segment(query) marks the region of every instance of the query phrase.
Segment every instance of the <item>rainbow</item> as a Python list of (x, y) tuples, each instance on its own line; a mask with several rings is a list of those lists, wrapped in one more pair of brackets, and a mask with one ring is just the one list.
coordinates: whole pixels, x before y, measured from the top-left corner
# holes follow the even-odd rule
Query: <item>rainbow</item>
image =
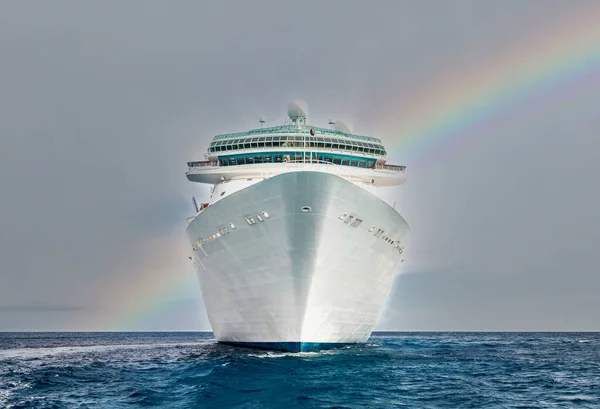
[[(401, 151), (410, 167), (437, 153), (451, 141), (463, 141), (482, 133), (484, 127), (493, 125), (493, 118), (506, 119), (507, 114), (520, 115), (524, 104), (530, 103), (537, 98), (563, 98), (594, 81), (597, 85), (600, 78), (600, 10), (585, 9), (568, 16), (559, 23), (549, 22), (546, 31), (537, 33), (508, 49), (495, 52), (494, 57), (448, 77), (439, 79), (422, 88), (416, 98), (405, 98), (404, 102), (390, 105), (392, 109), (384, 113), (383, 135), (402, 135), (392, 141), (389, 151), (395, 156)], [(98, 298), (113, 300), (110, 312), (105, 312), (100, 327), (106, 330), (126, 330), (149, 328), (161, 318), (175, 319), (174, 304), (185, 294), (198, 294), (199, 285), (188, 257), (192, 251), (183, 238), (171, 238), (150, 243), (128, 267), (120, 270), (123, 277), (132, 277), (131, 270), (144, 270), (145, 274), (135, 274), (136, 279), (130, 279), (99, 290)], [(153, 253), (161, 248), (159, 256)], [(140, 264), (140, 260), (149, 260)]]
[[(119, 318), (115, 321), (108, 324), (115, 330), (124, 331), (156, 329), (156, 322), (169, 323), (170, 328), (181, 328), (185, 326), (190, 314), (198, 311), (186, 311), (186, 315), (181, 313), (181, 308), (197, 308), (195, 300), (191, 303), (187, 302), (191, 296), (197, 299), (200, 289), (197, 277), (194, 273), (191, 262), (185, 262), (185, 266), (180, 264), (173, 268), (165, 268), (156, 278), (141, 286), (137, 282), (127, 288), (135, 288), (135, 292), (127, 294), (121, 300), (125, 301), (119, 306), (119, 313), (114, 315)], [(193, 293), (190, 296), (190, 289)]]
[[(493, 58), (483, 61), (447, 78), (440, 79), (420, 89), (420, 93), (413, 98), (405, 98), (403, 103), (394, 105), (383, 114), (383, 135), (392, 135), (389, 152), (393, 155), (401, 154), (410, 166), (417, 165), (443, 151), (450, 141), (460, 142), (482, 134), (482, 127), (494, 125), (492, 119), (497, 118), (506, 121), (508, 116), (524, 115), (536, 106), (533, 102), (564, 98), (600, 79), (600, 8), (582, 9), (558, 22), (548, 22), (546, 30), (537, 32), (509, 49), (496, 51)], [(528, 109), (522, 109), (528, 103)]]
[(89, 322), (78, 323), (80, 327), (95, 330), (117, 331), (160, 329), (156, 327), (156, 322), (168, 322), (171, 328), (184, 328), (190, 316), (197, 311), (181, 314), (181, 308), (194, 308), (199, 298), (199, 285), (191, 259), (191, 248), (182, 234), (175, 234), (159, 239), (150, 239), (142, 244), (141, 249), (133, 255), (130, 260), (107, 276), (113, 279), (122, 276), (121, 280), (110, 282), (96, 290), (92, 297), (98, 306), (98, 314)]

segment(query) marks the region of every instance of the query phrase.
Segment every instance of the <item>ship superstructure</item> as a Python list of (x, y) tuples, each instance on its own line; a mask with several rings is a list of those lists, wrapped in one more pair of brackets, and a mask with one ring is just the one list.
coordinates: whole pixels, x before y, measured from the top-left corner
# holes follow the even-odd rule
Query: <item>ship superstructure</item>
[(305, 110), (293, 102), (288, 108), (290, 123), (282, 126), (261, 128), (245, 132), (215, 136), (208, 149), (205, 161), (188, 162), (187, 179), (213, 185), (210, 198), (196, 207), (197, 214), (188, 220), (188, 232), (207, 312), (215, 336), (220, 342), (291, 351), (307, 351), (339, 344), (365, 342), (375, 326), (403, 257), (409, 226), (396, 210), (390, 190), (405, 182), (405, 167), (386, 164), (386, 150), (379, 139), (350, 133), (345, 126), (331, 122), (331, 129), (307, 126)]

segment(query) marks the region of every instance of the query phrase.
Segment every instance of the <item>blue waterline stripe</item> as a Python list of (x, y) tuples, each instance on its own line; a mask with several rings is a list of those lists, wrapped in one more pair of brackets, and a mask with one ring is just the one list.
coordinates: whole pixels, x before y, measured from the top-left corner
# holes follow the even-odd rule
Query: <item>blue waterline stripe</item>
[(329, 349), (338, 348), (349, 344), (347, 343), (325, 343), (303, 342), (240, 342), (218, 341), (223, 344), (241, 347), (280, 351), (291, 352), (315, 352)]

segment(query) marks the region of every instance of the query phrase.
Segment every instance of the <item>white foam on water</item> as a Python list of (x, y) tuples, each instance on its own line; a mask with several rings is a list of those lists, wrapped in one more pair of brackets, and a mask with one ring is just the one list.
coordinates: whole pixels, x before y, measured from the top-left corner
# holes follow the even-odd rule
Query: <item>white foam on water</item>
[(307, 358), (312, 358), (343, 353), (345, 353), (345, 350), (353, 347), (352, 345), (348, 345), (343, 347), (337, 348), (327, 349), (318, 351), (304, 352), (293, 352), (273, 351), (269, 351), (262, 353), (253, 354), (249, 354), (250, 356), (260, 358), (280, 358), (284, 357)]
[(261, 358), (272, 358), (293, 357), (304, 357), (302, 358), (320, 356), (324, 354), (324, 350), (323, 352), (268, 352), (261, 354), (250, 354), (250, 356)]
[(575, 395), (562, 395), (557, 397), (561, 399), (561, 400), (570, 401), (576, 401), (591, 402), (595, 400), (595, 397), (593, 396), (582, 394), (577, 394)]
[(20, 381), (16, 381), (10, 386), (7, 384), (0, 384), (0, 407), (8, 409), (16, 406), (8, 403), (9, 399), (11, 398), (15, 391), (28, 388), (30, 385), (30, 383)]
[(70, 347), (23, 348), (17, 349), (0, 350), (0, 359), (5, 358), (35, 358), (61, 354), (82, 353), (102, 352), (126, 349), (150, 349), (154, 348), (188, 346), (198, 346), (216, 343), (210, 339), (206, 341), (196, 342), (174, 343), (146, 344), (125, 344), (103, 345), (78, 346)]

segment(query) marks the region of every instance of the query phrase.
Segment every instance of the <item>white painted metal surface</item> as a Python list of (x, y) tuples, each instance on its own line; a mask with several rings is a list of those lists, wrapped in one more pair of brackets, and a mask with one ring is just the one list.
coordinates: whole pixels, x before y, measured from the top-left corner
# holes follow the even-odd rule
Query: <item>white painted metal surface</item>
[[(391, 287), (400, 263), (409, 231), (408, 225), (395, 209), (375, 195), (377, 185), (392, 186), (404, 182), (404, 173), (351, 168), (331, 165), (295, 167), (280, 163), (265, 166), (266, 172), (257, 165), (222, 167), (214, 172), (225, 180), (216, 185), (210, 205), (188, 224), (187, 232), (194, 249), (194, 259), (211, 325), (218, 340), (233, 342), (306, 342), (329, 343), (365, 342), (373, 330)], [(364, 175), (371, 171), (378, 182), (365, 185)], [(191, 168), (187, 178), (194, 180), (203, 173)], [(237, 173), (228, 181), (225, 172), (236, 169)]]
[(377, 196), (393, 207), (393, 188), (404, 183), (406, 178), (404, 167), (396, 167), (388, 165), (381, 165), (373, 169), (369, 169), (329, 164), (301, 163), (294, 163), (256, 164), (232, 166), (206, 166), (190, 167), (186, 175), (190, 181), (215, 184), (213, 194), (208, 203), (213, 204), (235, 192), (274, 176), (286, 173), (303, 172), (320, 172), (335, 175), (347, 180)]

